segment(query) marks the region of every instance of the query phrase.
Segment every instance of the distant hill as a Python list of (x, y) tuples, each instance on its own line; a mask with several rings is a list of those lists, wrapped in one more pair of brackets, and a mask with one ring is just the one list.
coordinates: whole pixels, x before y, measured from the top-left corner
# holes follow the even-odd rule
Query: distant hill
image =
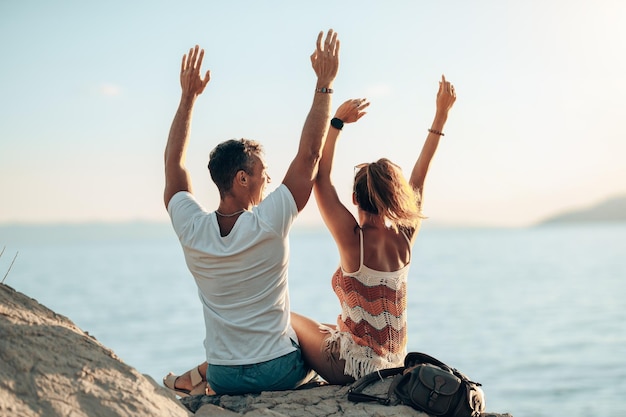
[(626, 195), (622, 195), (610, 199), (593, 206), (587, 208), (569, 211), (549, 217), (540, 222), (539, 225), (567, 223), (603, 222), (626, 222)]

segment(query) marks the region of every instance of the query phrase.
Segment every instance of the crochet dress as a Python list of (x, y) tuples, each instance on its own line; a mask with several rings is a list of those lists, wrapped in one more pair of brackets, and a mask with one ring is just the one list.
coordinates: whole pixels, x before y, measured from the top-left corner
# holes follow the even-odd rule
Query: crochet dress
[[(346, 361), (344, 373), (357, 379), (367, 374), (381, 369), (402, 366), (406, 354), (407, 334), (406, 311), (407, 303), (406, 292), (409, 263), (397, 271), (387, 272), (374, 270), (363, 265), (363, 234), (360, 230), (360, 266), (358, 271), (348, 274), (340, 266), (332, 278), (332, 286), (341, 304), (342, 314), (337, 318), (337, 330), (324, 329), (330, 333), (327, 343), (340, 340), (340, 358)], [(409, 240), (403, 232), (409, 244)]]

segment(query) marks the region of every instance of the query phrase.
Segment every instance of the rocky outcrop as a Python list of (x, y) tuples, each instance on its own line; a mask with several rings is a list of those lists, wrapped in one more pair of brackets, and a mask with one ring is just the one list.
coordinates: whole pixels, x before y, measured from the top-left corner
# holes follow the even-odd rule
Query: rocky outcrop
[[(428, 417), (425, 414), (406, 406), (387, 406), (371, 403), (353, 403), (347, 400), (347, 393), (348, 387), (342, 386), (323, 385), (315, 387), (282, 392), (266, 392), (241, 396), (204, 396), (184, 398), (180, 401), (198, 416), (233, 416), (237, 415), (254, 416), (266, 415), (278, 417), (314, 417), (337, 416), (351, 417), (368, 416), (409, 416)], [(373, 385), (366, 393), (385, 395), (388, 383), (381, 382)], [(224, 414), (216, 414), (218, 410), (224, 410)]]
[(115, 354), (79, 328), (67, 318), (57, 314), (30, 298), (4, 285), (0, 285), (0, 416), (40, 417), (127, 416), (147, 416), (186, 417), (191, 414), (172, 395), (149, 378), (122, 362)]
[[(373, 403), (354, 403), (346, 399), (349, 387), (325, 385), (315, 387), (282, 392), (266, 392), (241, 396), (200, 396), (181, 399), (182, 403), (198, 417), (216, 416), (225, 417), (244, 416), (248, 417), (259, 416), (288, 417), (388, 417), (428, 417), (428, 415), (405, 405), (389, 406)], [(371, 387), (366, 388), (364, 392), (372, 395), (383, 396), (387, 393), (391, 379), (374, 383)], [(481, 417), (513, 417), (508, 414), (483, 413)]]
[[(347, 387), (315, 385), (307, 389), (236, 396), (199, 396), (178, 400), (148, 376), (143, 375), (117, 358), (115, 354), (65, 317), (57, 314), (30, 298), (0, 283), (0, 417), (60, 417), (64, 416), (81, 417), (86, 416), (109, 417), (121, 416), (146, 417), (232, 416), (317, 417), (413, 416), (428, 417), (407, 406), (387, 406), (375, 404), (356, 404), (347, 400)], [(380, 381), (368, 388), (370, 393), (381, 394), (386, 392), (388, 381)], [(484, 417), (509, 416), (484, 413)]]

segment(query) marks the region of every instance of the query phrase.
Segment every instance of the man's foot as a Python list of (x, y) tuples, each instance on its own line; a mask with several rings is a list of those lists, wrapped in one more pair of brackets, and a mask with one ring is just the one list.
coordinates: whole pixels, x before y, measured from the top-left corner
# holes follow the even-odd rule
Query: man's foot
[(163, 378), (163, 385), (177, 395), (183, 397), (198, 395), (214, 395), (215, 393), (208, 385), (204, 376), (202, 375), (201, 370), (202, 365), (201, 365), (183, 374), (184, 375), (177, 376), (172, 373)]

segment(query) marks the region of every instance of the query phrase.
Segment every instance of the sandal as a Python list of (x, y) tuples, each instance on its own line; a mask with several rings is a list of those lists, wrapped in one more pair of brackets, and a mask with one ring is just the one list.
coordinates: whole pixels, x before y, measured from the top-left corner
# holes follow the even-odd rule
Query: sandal
[(191, 382), (193, 387), (191, 390), (180, 389), (175, 387), (175, 383), (179, 376), (175, 375), (171, 372), (163, 378), (163, 385), (175, 394), (181, 397), (185, 397), (199, 395), (207, 395), (207, 384), (201, 375), (197, 367), (190, 371)]

